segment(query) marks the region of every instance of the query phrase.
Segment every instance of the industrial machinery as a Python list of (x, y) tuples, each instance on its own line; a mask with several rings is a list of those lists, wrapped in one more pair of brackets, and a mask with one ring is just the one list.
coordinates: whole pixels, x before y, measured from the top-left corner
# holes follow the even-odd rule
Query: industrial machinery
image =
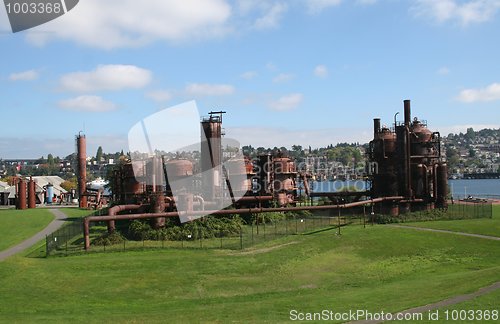
[(403, 212), (407, 212), (413, 209), (417, 210), (439, 208), (445, 208), (447, 203), (446, 199), (447, 191), (447, 166), (441, 157), (440, 134), (429, 130), (425, 122), (415, 118), (411, 120), (410, 100), (404, 100), (404, 123), (395, 122), (392, 129), (380, 126), (380, 119), (374, 119), (374, 139), (370, 142), (369, 149), (370, 170), (372, 185), (372, 198), (392, 196), (405, 196), (404, 202), (387, 202), (383, 207), (383, 212), (398, 216), (401, 207)]
[[(275, 211), (328, 210), (378, 204), (381, 212), (394, 215), (416, 209), (446, 208), (447, 168), (441, 157), (440, 136), (438, 132), (430, 132), (425, 122), (417, 119), (411, 120), (410, 101), (404, 100), (404, 123), (394, 123), (394, 128), (381, 127), (380, 119), (374, 119), (374, 139), (370, 142), (368, 155), (371, 190), (360, 192), (314, 193), (310, 191), (306, 174), (297, 171), (295, 162), (282, 153), (263, 154), (253, 161), (246, 157), (229, 160), (222, 146), (222, 119), (223, 111), (213, 112), (201, 120), (201, 157), (197, 163), (183, 156), (154, 155), (141, 161), (128, 161), (114, 171), (112, 184), (114, 201), (117, 205), (110, 208), (108, 216), (95, 216), (84, 218), (85, 249), (89, 249), (89, 222), (106, 221), (110, 232), (115, 231), (115, 220), (151, 219), (155, 228), (165, 226), (165, 218), (198, 215), (226, 215), (256, 213)], [(298, 206), (297, 183), (300, 179), (308, 196), (329, 197), (332, 203), (319, 206)], [(80, 162), (85, 160), (84, 151), (85, 137), (78, 136), (79, 185), (85, 178), (85, 169)], [(80, 202), (86, 196), (84, 186), (79, 186)], [(228, 181), (234, 175), (238, 176), (236, 181)], [(347, 202), (348, 195), (354, 197)]]

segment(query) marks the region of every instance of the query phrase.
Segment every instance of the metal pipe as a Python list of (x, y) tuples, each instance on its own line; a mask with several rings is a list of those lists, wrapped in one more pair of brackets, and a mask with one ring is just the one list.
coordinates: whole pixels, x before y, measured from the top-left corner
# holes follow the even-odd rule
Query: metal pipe
[(405, 126), (409, 127), (409, 126), (411, 122), (411, 109), (410, 100), (404, 100), (404, 120)]
[(375, 118), (373, 119), (374, 125), (374, 138), (376, 138), (381, 129), (381, 122), (380, 118)]
[(18, 193), (17, 194), (17, 209), (23, 210), (27, 208), (26, 189), (27, 191), (25, 179), (21, 178), (20, 178), (18, 183), (17, 186)]
[(80, 133), (76, 138), (77, 146), (77, 152), (78, 174), (77, 173), (78, 181), (79, 205), (80, 208), (87, 208), (87, 197), (85, 196), (86, 186), (86, 137)]
[(199, 201), (201, 210), (204, 211), (205, 209), (205, 201), (202, 197), (198, 195), (194, 195), (193, 198), (193, 200), (197, 200)]
[[(142, 207), (142, 205), (128, 204), (130, 205), (118, 205), (111, 207), (108, 211), (108, 215), (110, 216), (114, 216), (118, 214), (120, 212), (127, 210), (136, 210)], [(112, 233), (114, 232), (116, 228), (114, 220), (109, 220), (107, 225), (108, 231), (108, 233)]]
[[(398, 201), (405, 198), (401, 196), (396, 196), (392, 197), (383, 197), (362, 201), (340, 205), (307, 206), (279, 208), (246, 208), (231, 210), (189, 211), (191, 212), (164, 212), (155, 214), (147, 213), (140, 214), (120, 215), (98, 216), (89, 216), (84, 218), (85, 251), (90, 248), (89, 229), (90, 222), (123, 220), (142, 219), (165, 217), (177, 217), (182, 216), (189, 217), (194, 216), (217, 215), (248, 214), (254, 213), (273, 212), (298, 211), (313, 210), (319, 210), (342, 209), (376, 203), (386, 201)], [(141, 206), (139, 205), (123, 205), (125, 209), (120, 210), (125, 210), (127, 206)]]
[(28, 183), (28, 208), (32, 209), (35, 208), (36, 208), (36, 198), (35, 183), (31, 176), (30, 179)]

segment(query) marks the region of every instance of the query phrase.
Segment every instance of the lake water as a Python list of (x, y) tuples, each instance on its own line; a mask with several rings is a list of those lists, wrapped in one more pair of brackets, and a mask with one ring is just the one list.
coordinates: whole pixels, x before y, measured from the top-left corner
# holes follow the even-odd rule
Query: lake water
[(475, 197), (494, 198), (500, 198), (500, 179), (470, 179), (466, 180), (459, 179), (455, 180), (449, 180), (449, 187), (454, 197), (462, 197), (470, 195)]
[[(449, 180), (449, 188), (455, 198), (462, 198), (469, 195), (476, 197), (491, 198), (500, 198), (500, 179), (470, 179), (466, 180)], [(348, 189), (356, 188), (356, 191), (363, 191), (368, 189), (365, 181), (359, 180), (353, 181), (325, 181), (319, 182), (315, 181), (310, 184), (313, 192), (336, 192)]]

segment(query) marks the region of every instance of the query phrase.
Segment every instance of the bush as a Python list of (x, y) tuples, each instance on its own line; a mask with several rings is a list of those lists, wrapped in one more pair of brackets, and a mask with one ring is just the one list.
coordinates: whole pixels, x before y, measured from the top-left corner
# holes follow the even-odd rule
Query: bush
[(92, 244), (94, 245), (101, 246), (108, 246), (122, 243), (125, 239), (122, 235), (122, 234), (117, 231), (114, 232), (110, 234), (106, 233), (99, 237), (93, 240)]

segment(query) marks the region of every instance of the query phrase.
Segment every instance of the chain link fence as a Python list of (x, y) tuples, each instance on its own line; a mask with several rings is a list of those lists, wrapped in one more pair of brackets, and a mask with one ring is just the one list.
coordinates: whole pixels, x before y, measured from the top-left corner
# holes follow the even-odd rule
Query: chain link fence
[[(93, 224), (90, 229), (91, 243), (90, 251), (124, 251), (142, 249), (175, 248), (230, 249), (236, 250), (248, 248), (260, 243), (289, 235), (308, 234), (330, 230), (337, 234), (341, 234), (343, 226), (354, 224), (367, 226), (379, 223), (395, 223), (421, 221), (485, 218), (492, 218), (493, 213), (492, 204), (488, 202), (457, 202), (448, 205), (447, 210), (416, 211), (398, 216), (383, 215), (373, 212), (371, 206), (348, 209), (334, 210), (324, 213), (329, 216), (318, 216), (288, 215), (282, 219), (275, 220), (255, 215), (248, 224), (240, 223), (229, 228), (220, 228), (204, 225), (212, 216), (196, 221), (191, 224), (178, 226), (175, 235), (159, 231), (154, 234), (145, 235), (142, 239), (125, 238), (119, 231), (108, 235), (105, 222)], [(46, 238), (46, 255), (67, 255), (77, 253), (83, 253), (82, 220), (78, 219), (69, 223)], [(127, 233), (127, 227), (123, 227), (122, 232)]]

